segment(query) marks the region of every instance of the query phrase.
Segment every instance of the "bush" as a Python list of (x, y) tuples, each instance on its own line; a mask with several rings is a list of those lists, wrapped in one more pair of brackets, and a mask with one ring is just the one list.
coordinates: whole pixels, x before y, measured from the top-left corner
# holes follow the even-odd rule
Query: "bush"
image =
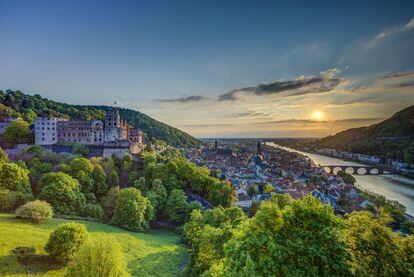
[(50, 204), (45, 201), (37, 200), (26, 203), (15, 211), (16, 217), (28, 219), (32, 220), (36, 222), (40, 222), (53, 216), (53, 210)]
[(142, 196), (140, 190), (133, 188), (128, 188), (120, 191), (118, 197), (116, 204), (116, 207), (112, 223), (123, 228), (128, 229), (134, 231), (141, 231), (145, 230), (149, 228), (149, 222), (153, 217), (153, 209), (150, 202), (146, 197)]
[(81, 188), (78, 181), (70, 176), (62, 172), (54, 172), (43, 175), (39, 182), (40, 193), (38, 194), (39, 199), (45, 200), (50, 203), (53, 207), (54, 211), (59, 214), (78, 215), (84, 209), (85, 203), (85, 196), (81, 192)]
[(88, 240), (88, 235), (85, 225), (73, 222), (70, 222), (59, 225), (56, 230), (51, 233), (48, 241), (45, 247), (45, 251), (51, 255), (56, 261), (61, 262), (66, 262), (73, 258), (75, 254), (79, 251), (80, 247)]
[(102, 220), (104, 217), (104, 213), (102, 207), (98, 204), (87, 203), (82, 213), (82, 216), (96, 218), (94, 219)]
[(11, 191), (7, 189), (0, 189), (0, 212), (10, 212), (14, 211), (18, 207), (24, 204), (31, 199), (31, 196), (32, 195), (17, 191)]
[(108, 276), (120, 277), (123, 276), (129, 276), (124, 256), (120, 245), (115, 237), (107, 235), (104, 236), (100, 235), (91, 242), (85, 244), (76, 256), (74, 266), (69, 267), (65, 275), (70, 277), (87, 276), (91, 277)]
[(36, 250), (35, 249), (34, 247), (21, 246), (16, 248), (11, 251), (17, 258), (20, 262), (25, 263), (34, 255)]

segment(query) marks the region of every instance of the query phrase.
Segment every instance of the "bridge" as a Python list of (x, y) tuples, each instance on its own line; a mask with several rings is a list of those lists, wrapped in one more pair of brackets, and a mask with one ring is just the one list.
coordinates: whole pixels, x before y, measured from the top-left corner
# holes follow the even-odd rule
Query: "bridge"
[(350, 174), (363, 175), (375, 175), (386, 174), (390, 174), (394, 173), (390, 170), (387, 170), (382, 167), (369, 166), (359, 165), (361, 166), (341, 165), (325, 165), (320, 167), (324, 168), (328, 173), (334, 172), (343, 171)]

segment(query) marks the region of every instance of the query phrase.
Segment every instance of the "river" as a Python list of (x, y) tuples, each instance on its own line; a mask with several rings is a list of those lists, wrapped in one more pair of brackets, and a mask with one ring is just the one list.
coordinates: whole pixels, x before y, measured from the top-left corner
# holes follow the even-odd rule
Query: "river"
[[(388, 199), (395, 200), (404, 205), (407, 209), (407, 214), (414, 216), (414, 180), (397, 175), (386, 174), (384, 175), (359, 175), (355, 174), (354, 176), (357, 181), (357, 185), (360, 189), (374, 192), (383, 195)], [(278, 146), (279, 147), (289, 151), (297, 152), (310, 158), (319, 165), (349, 165), (364, 166), (361, 164), (316, 154), (304, 152), (285, 147)], [(273, 143), (265, 143), (270, 146), (277, 146)]]

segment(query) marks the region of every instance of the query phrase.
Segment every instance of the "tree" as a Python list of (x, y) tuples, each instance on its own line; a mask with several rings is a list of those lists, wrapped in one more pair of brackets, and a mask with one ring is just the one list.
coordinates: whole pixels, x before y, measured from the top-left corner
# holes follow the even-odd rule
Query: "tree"
[(167, 191), (163, 185), (162, 186), (162, 181), (156, 178), (153, 182), (151, 190), (146, 193), (146, 196), (150, 201), (155, 213), (163, 209), (166, 202), (168, 196)]
[(139, 179), (134, 181), (133, 186), (134, 187), (138, 189), (143, 193), (146, 194), (148, 192), (149, 188), (147, 184), (147, 182), (145, 178), (146, 177), (140, 177)]
[(110, 174), (108, 180), (108, 187), (110, 188), (114, 187), (119, 186), (119, 178), (118, 174), (114, 169)]
[(255, 186), (253, 185), (249, 187), (248, 188), (247, 193), (250, 197), (254, 196), (257, 192), (257, 190)]
[(26, 194), (31, 195), (31, 189), (30, 182), (28, 174), (28, 170), (21, 167), (17, 164), (9, 162), (0, 163), (0, 189), (6, 189), (11, 191), (20, 192)]
[(207, 199), (213, 203), (216, 206), (220, 205), (224, 207), (228, 207), (232, 205), (235, 201), (236, 197), (235, 196), (235, 192), (231, 185), (232, 184), (230, 184), (226, 182), (222, 182), (216, 179), (210, 177), (210, 181), (211, 181), (209, 185), (207, 185), (208, 192), (207, 193)]
[(76, 154), (80, 155), (84, 157), (87, 157), (89, 154), (89, 148), (86, 147), (86, 145), (78, 143), (73, 146), (73, 153)]
[(266, 184), (265, 189), (264, 187), (263, 193), (267, 194), (268, 193), (273, 192), (275, 191), (275, 187), (270, 184)]
[(43, 175), (39, 182), (40, 191), (39, 196), (38, 194), (39, 199), (45, 200), (50, 203), (53, 207), (55, 212), (60, 214), (64, 214), (75, 215), (80, 213), (84, 209), (85, 203), (85, 196), (81, 192), (81, 188), (78, 181), (70, 176), (62, 172), (52, 172), (47, 174)]
[(106, 219), (111, 220), (114, 214), (118, 197), (119, 192), (120, 190), (119, 186), (115, 186), (117, 187), (112, 187), (107, 193), (106, 195), (102, 197), (101, 201), (101, 205), (103, 209)]
[(348, 173), (345, 173), (347, 172), (340, 170), (342, 171), (338, 171), (337, 175), (341, 177), (346, 184), (351, 184), (353, 185), (357, 182), (356, 181), (355, 177)]
[(27, 122), (29, 123), (27, 124), (33, 124), (33, 123), (35, 120), (37, 115), (36, 114), (33, 110), (29, 109), (25, 110), (22, 114), (23, 119)]
[(241, 225), (239, 229), (234, 231), (234, 235), (227, 243), (225, 247), (224, 268), (228, 275), (233, 275), (239, 272), (253, 272), (255, 276), (332, 276), (346, 275), (348, 271), (346, 246), (342, 234), (345, 224), (340, 218), (334, 215), (332, 209), (311, 196), (307, 196), (302, 200), (297, 200), (281, 209), (276, 201), (263, 202), (257, 213), (247, 224)]
[(399, 248), (396, 256), (398, 257), (397, 260), (397, 264), (398, 263), (395, 267), (397, 272), (396, 276), (414, 276), (414, 235), (409, 235), (411, 236), (397, 236), (397, 241)]
[(153, 217), (153, 209), (149, 200), (143, 196), (139, 190), (134, 188), (128, 188), (122, 190), (119, 192), (115, 210), (114, 215), (112, 219), (112, 223), (123, 228), (134, 231), (143, 231), (149, 229), (149, 222)]
[(17, 218), (22, 218), (29, 219), (37, 223), (44, 221), (44, 220), (52, 218), (53, 214), (53, 210), (50, 204), (45, 201), (37, 200), (35, 200), (27, 203), (17, 209), (15, 213)]
[(93, 191), (94, 183), (93, 176), (94, 166), (90, 161), (89, 159), (76, 157), (70, 161), (68, 170), (70, 175), (79, 181), (80, 184), (83, 192), (91, 192)]
[(392, 231), (386, 224), (391, 220), (385, 217), (375, 218), (373, 214), (367, 211), (361, 212), (353, 212), (347, 221), (346, 238), (348, 247), (348, 251), (351, 257), (350, 262), (351, 268), (356, 275), (388, 276), (395, 275), (397, 260), (396, 253), (398, 246), (395, 235)]
[(69, 267), (65, 275), (69, 277), (87, 276), (90, 277), (101, 277), (105, 276), (112, 277), (116, 277), (129, 276), (126, 261), (122, 249), (120, 245), (114, 236), (106, 235), (101, 235), (94, 238), (91, 242), (87, 242), (80, 250), (74, 260), (74, 265)]
[(66, 262), (72, 259), (79, 250), (82, 245), (89, 239), (89, 236), (85, 226), (81, 224), (73, 222), (69, 222), (60, 225), (50, 234), (49, 239), (45, 247), (45, 251), (50, 254), (50, 256), (57, 260), (59, 262)]
[(105, 195), (108, 190), (107, 181), (107, 177), (104, 170), (103, 169), (100, 165), (94, 165), (94, 168), (92, 173), (92, 177), (94, 181), (93, 191), (96, 196), (99, 197)]
[(16, 120), (10, 122), (3, 135), (3, 138), (5, 142), (10, 144), (23, 143), (31, 143), (33, 140), (33, 133), (30, 131), (28, 123), (22, 120)]
[(8, 157), (8, 155), (0, 146), (0, 163), (3, 162), (7, 161)]
[(223, 265), (222, 261), (224, 254), (224, 245), (232, 237), (232, 231), (245, 221), (246, 217), (241, 209), (237, 207), (224, 208), (220, 207), (202, 212), (198, 210), (194, 210), (191, 214), (189, 221), (183, 227), (185, 241), (190, 244), (192, 248), (189, 266), (187, 267), (188, 275), (193, 276), (218, 276), (223, 275)]
[(104, 217), (104, 213), (103, 209), (99, 204), (87, 203), (81, 212), (81, 215), (87, 217), (96, 218), (94, 219), (102, 220)]
[(175, 190), (172, 190), (169, 196), (165, 206), (165, 211), (168, 217), (173, 221), (177, 223), (183, 223), (187, 217), (188, 215), (187, 198), (183, 190), (177, 189), (173, 189)]

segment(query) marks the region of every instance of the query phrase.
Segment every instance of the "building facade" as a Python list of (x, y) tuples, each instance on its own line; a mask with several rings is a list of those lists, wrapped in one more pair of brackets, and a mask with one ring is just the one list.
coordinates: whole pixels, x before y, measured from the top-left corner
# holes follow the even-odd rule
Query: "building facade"
[(35, 122), (34, 126), (35, 136), (35, 144), (42, 145), (47, 145), (65, 143), (78, 143), (92, 145), (108, 145), (115, 142), (124, 141), (129, 141), (132, 143), (142, 143), (142, 132), (140, 129), (129, 126), (125, 120), (122, 120), (118, 110), (112, 109), (114, 110), (107, 111), (104, 121), (98, 120), (69, 120), (51, 117), (38, 117)]
[(47, 145), (56, 144), (58, 141), (58, 123), (61, 122), (66, 122), (67, 120), (65, 119), (53, 117), (38, 117), (35, 122), (34, 124), (35, 144), (40, 145)]

